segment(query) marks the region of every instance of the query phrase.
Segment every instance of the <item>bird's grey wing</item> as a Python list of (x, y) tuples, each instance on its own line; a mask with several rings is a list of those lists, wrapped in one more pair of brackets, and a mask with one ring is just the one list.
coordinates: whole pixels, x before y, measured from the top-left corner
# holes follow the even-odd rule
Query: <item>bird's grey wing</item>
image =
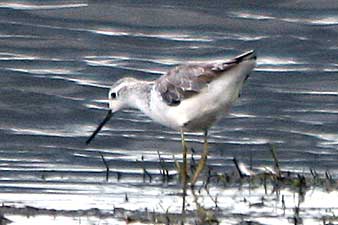
[(224, 64), (217, 64), (195, 65), (186, 65), (178, 66), (171, 70), (166, 74), (161, 77), (156, 81), (155, 86), (156, 89), (160, 94), (165, 102), (170, 106), (179, 105), (182, 100), (189, 98), (200, 92), (203, 88), (207, 86), (210, 82), (221, 74), (231, 63), (227, 66), (224, 66)]
[(165, 102), (169, 105), (179, 105), (181, 101), (190, 97), (198, 93), (212, 81), (221, 75), (226, 71), (231, 69), (236, 66), (242, 61), (252, 57), (256, 57), (253, 50), (251, 50), (240, 55), (234, 58), (221, 63), (198, 65), (184, 65), (178, 66), (171, 70), (166, 74), (160, 77), (155, 83), (155, 87), (162, 97)]

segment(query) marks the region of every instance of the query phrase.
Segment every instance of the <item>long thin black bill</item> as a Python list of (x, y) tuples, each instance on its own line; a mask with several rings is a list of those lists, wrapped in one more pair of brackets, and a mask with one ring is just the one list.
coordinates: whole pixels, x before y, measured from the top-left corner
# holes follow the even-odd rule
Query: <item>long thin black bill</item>
[(86, 144), (88, 145), (96, 135), (102, 128), (111, 118), (113, 114), (112, 111), (113, 110), (109, 110), (105, 118), (104, 119), (99, 125), (90, 137), (87, 139)]

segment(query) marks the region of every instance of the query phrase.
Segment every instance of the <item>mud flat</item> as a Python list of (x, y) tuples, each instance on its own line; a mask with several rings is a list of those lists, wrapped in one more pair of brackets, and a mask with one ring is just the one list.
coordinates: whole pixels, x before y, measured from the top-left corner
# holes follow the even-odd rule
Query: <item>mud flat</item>
[[(68, 206), (53, 208), (52, 203), (46, 207), (34, 207), (34, 197), (30, 202), (20, 201), (3, 202), (0, 208), (1, 224), (35, 224), (39, 223), (58, 224), (160, 224), (182, 224), (182, 220), (186, 224), (327, 224), (338, 224), (338, 194), (337, 187), (338, 181), (327, 171), (322, 174), (312, 170), (308, 173), (299, 173), (288, 171), (284, 171), (278, 167), (261, 169), (250, 168), (234, 158), (235, 168), (231, 173), (224, 173), (214, 172), (210, 169), (195, 187), (189, 188), (187, 199), (187, 210), (184, 219), (180, 211), (180, 190), (165, 193), (157, 198), (162, 198), (162, 207), (154, 209), (146, 208), (141, 204), (135, 206), (137, 199), (129, 197), (126, 193), (124, 203), (120, 208), (116, 205), (110, 209), (106, 208), (90, 208), (72, 209)], [(177, 179), (171, 182), (179, 183)], [(69, 201), (76, 201), (75, 197)], [(62, 199), (62, 194), (58, 196)]]

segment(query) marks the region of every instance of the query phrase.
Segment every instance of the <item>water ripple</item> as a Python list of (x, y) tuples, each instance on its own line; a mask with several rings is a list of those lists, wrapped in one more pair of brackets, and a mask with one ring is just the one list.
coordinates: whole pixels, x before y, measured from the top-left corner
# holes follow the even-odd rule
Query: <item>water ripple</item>
[(28, 3), (10, 2), (4, 2), (0, 3), (0, 8), (9, 8), (21, 10), (45, 10), (69, 8), (88, 7), (88, 4), (80, 3), (77, 4), (73, 3), (66, 4), (64, 3), (58, 4), (52, 5), (54, 4), (47, 4), (45, 5)]

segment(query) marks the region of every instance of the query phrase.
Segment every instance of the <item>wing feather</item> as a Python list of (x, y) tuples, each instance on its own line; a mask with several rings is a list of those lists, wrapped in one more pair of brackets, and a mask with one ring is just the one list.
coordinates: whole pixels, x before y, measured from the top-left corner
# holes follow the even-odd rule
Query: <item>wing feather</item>
[(218, 77), (226, 70), (230, 69), (236, 64), (235, 61), (230, 61), (220, 64), (191, 65), (184, 65), (178, 66), (168, 71), (168, 73), (162, 76), (156, 81), (155, 86), (156, 90), (160, 93), (164, 101), (170, 106), (179, 105), (182, 100), (189, 98), (200, 92), (204, 88), (213, 80)]

